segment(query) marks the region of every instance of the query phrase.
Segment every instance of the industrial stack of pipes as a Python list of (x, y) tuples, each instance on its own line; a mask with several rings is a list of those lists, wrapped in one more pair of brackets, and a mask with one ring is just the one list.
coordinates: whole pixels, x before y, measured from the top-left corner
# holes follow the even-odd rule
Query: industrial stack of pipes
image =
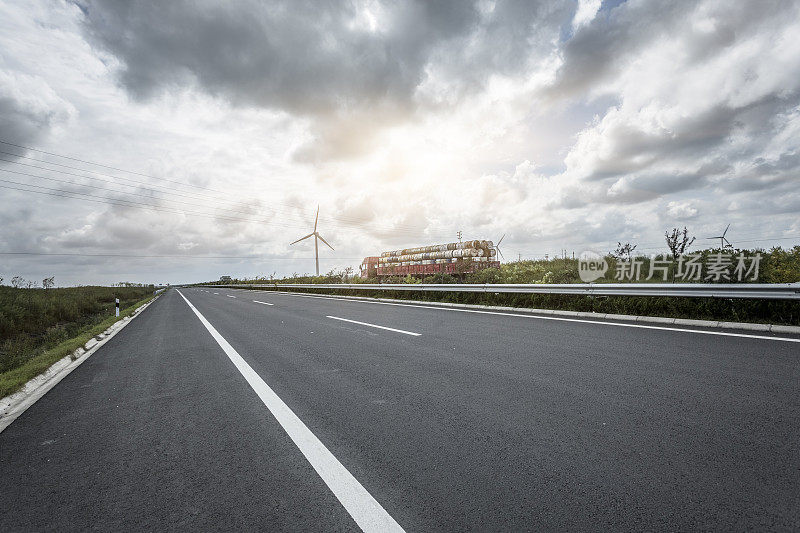
[(384, 252), (379, 259), (379, 266), (386, 267), (431, 264), (443, 264), (457, 262), (467, 259), (477, 262), (488, 262), (497, 255), (492, 241), (482, 240), (471, 240), (466, 242), (451, 243)]

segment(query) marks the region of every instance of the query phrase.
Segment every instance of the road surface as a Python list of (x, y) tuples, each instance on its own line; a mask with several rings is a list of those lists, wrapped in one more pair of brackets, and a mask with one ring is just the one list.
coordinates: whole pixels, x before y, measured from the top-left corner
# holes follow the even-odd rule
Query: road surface
[(654, 327), (490, 313), (252, 291), (188, 288), (167, 292), (0, 434), (0, 530), (149, 529), (343, 531), (404, 529), (408, 531), (639, 530), (787, 530), (800, 528), (800, 343), (739, 332), (722, 335)]

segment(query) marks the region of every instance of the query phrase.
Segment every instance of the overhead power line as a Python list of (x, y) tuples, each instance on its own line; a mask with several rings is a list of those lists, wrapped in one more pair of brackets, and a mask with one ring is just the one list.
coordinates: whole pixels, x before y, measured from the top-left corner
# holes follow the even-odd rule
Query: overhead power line
[[(111, 178), (111, 181), (66, 171), (39, 166), (3, 158), (0, 161), (46, 171), (78, 177), (84, 179), (94, 180), (137, 189), (145, 189), (157, 193), (205, 201), (214, 201), (214, 207), (235, 211), (244, 212), (240, 209), (235, 209), (220, 207), (219, 203), (231, 202), (220, 198), (219, 194), (198, 193), (185, 191), (180, 192), (155, 184), (81, 168), (38, 159), (10, 152), (0, 150), (0, 154), (6, 155), (64, 168)], [(269, 210), (284, 217), (289, 216), (300, 218), (298, 214), (275, 208), (270, 206)], [(346, 217), (340, 217), (336, 219), (345, 222), (352, 222), (356, 220)], [(130, 185), (126, 183), (119, 183), (115, 180), (126, 181), (137, 185)], [(230, 196), (230, 191), (225, 196)], [(39, 177), (27, 174), (34, 177)]]
[[(4, 252), (0, 251), (0, 255), (9, 256), (56, 256), (79, 257), (108, 257), (131, 258), (167, 258), (190, 259), (242, 259), (267, 261), (278, 260), (304, 260), (311, 259), (314, 257), (296, 256), (287, 257), (275, 256), (211, 256), (191, 255), (169, 254), (131, 254), (109, 253), (70, 253), (48, 252), (26, 252), (12, 251)], [(336, 257), (337, 260), (342, 259), (363, 259), (360, 257)]]
[(226, 191), (217, 190), (201, 186), (186, 183), (161, 177), (157, 177), (139, 172), (127, 170), (99, 163), (68, 156), (42, 150), (5, 141), (0, 139), (0, 143), (7, 145), (48, 155), (53, 156), (100, 167), (116, 171), (164, 181), (187, 187), (193, 187), (208, 190), (220, 194), (226, 194)]
[[(142, 181), (103, 173), (48, 161), (45, 161), (0, 150), (0, 154), (22, 158), (59, 167), (97, 175), (132, 183), (137, 185), (130, 185), (123, 183), (112, 182), (121, 186), (143, 188), (157, 192), (201, 200), (210, 200), (219, 201), (219, 196), (206, 195), (184, 191), (179, 192), (168, 188)], [(14, 161), (8, 159), (0, 158), (0, 161), (4, 161), (10, 163), (43, 170), (76, 176), (86, 179), (98, 180), (99, 179), (81, 174), (75, 174), (70, 172)], [(105, 182), (111, 182), (108, 180), (99, 180)]]
[[(165, 194), (184, 195), (181, 193), (187, 193), (191, 195), (200, 195), (204, 197), (199, 199), (213, 201), (217, 203), (226, 202), (225, 198), (232, 196), (242, 196), (237, 191), (227, 190), (222, 190), (151, 175), (60, 154), (13, 143), (0, 139), (0, 144), (11, 146), (73, 161), (139, 176), (154, 180), (167, 182), (190, 188), (208, 191), (208, 193), (190, 193), (186, 191), (179, 192), (166, 190)], [(84, 169), (29, 157), (30, 156), (1, 151), (5, 154), (79, 171), (92, 173), (115, 179), (130, 181), (151, 188), (167, 189), (161, 186), (102, 173), (88, 169)], [(300, 216), (294, 211), (300, 207), (282, 202), (274, 202), (278, 205), (291, 210), (287, 211), (273, 207), (268, 208), (285, 217), (296, 217), (301, 222)], [(340, 222), (347, 226), (357, 226), (362, 223), (360, 220), (340, 215), (335, 215), (330, 217), (323, 217), (323, 220)], [(386, 231), (396, 232), (402, 230), (406, 230), (419, 233), (415, 229), (404, 225), (397, 225), (392, 227), (386, 227)], [(377, 229), (381, 229), (382, 224), (371, 222), (369, 226)], [(24, 164), (6, 160), (7, 163)], [(54, 172), (57, 170), (42, 168), (46, 170)], [(78, 176), (87, 178), (87, 176)]]
[(239, 222), (270, 224), (274, 226), (293, 228), (299, 227), (266, 220), (257, 220), (234, 217), (222, 214), (213, 214), (201, 212), (176, 209), (164, 206), (158, 206), (126, 199), (118, 198), (111, 199), (106, 197), (79, 192), (53, 188), (1, 179), (0, 182), (26, 187), (41, 189), (40, 191), (2, 185), (0, 187), (25, 192), (48, 195), (119, 206), (151, 210), (168, 213), (188, 215), (214, 219), (220, 219)]
[[(149, 209), (162, 212), (188, 215), (214, 219), (221, 219), (240, 222), (264, 224), (273, 226), (298, 229), (306, 227), (298, 223), (294, 224), (272, 219), (237, 216), (236, 213), (247, 214), (243, 211), (234, 211), (230, 213), (226, 213), (189, 210), (181, 208), (174, 208), (167, 205), (155, 205), (126, 198), (112, 198), (76, 191), (53, 188), (10, 180), (0, 179), (1, 182), (24, 187), (31, 187), (52, 192), (46, 194), (89, 201), (82, 197), (96, 198), (95, 203), (103, 203), (114, 205)], [(73, 181), (38, 175), (7, 169), (0, 169), (0, 172), (6, 172), (65, 184), (77, 187), (88, 188), (94, 191), (100, 190), (118, 194), (135, 196), (156, 201), (166, 200), (148, 195), (141, 195), (100, 186), (77, 183)], [(375, 227), (369, 223), (358, 225), (353, 225), (349, 227), (366, 228), (397, 234), (411, 233), (409, 230)], [(165, 201), (206, 209), (217, 209), (211, 206), (169, 199)], [(42, 191), (33, 191), (16, 187), (0, 186), (1, 187), (24, 192), (42, 193)], [(416, 230), (415, 235), (420, 234)], [(226, 211), (223, 207), (222, 211)]]
[[(134, 196), (142, 196), (147, 199), (158, 200), (164, 200), (164, 199), (148, 195), (143, 195), (100, 186), (77, 183), (73, 181), (60, 179), (46, 176), (40, 176), (28, 173), (6, 169), (0, 169), (0, 171), (12, 173), (79, 187), (112, 192), (113, 193), (124, 194)], [(268, 219), (258, 219), (239, 217), (231, 217), (232, 219), (259, 223), (268, 223), (285, 227), (303, 227), (298, 225), (276, 224), (272, 221)], [(170, 199), (167, 201), (179, 204), (187, 205), (204, 209), (213, 209), (215, 207), (199, 204)], [(134, 202), (126, 198), (114, 198), (114, 200), (135, 203), (142, 205), (152, 205), (138, 202)], [(35, 187), (40, 186), (5, 180), (0, 180), (20, 185)], [(51, 189), (73, 194), (85, 194), (74, 191), (63, 191), (60, 189)], [(223, 218), (217, 213), (202, 213), (206, 215)], [(200, 212), (180, 210), (187, 214), (200, 214)], [(233, 213), (245, 213), (242, 211), (233, 211)], [(231, 211), (223, 208), (222, 211)]]

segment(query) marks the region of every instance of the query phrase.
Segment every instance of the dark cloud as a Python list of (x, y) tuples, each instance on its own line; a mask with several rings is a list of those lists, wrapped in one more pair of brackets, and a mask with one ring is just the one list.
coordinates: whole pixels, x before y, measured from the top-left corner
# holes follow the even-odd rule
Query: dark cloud
[(673, 173), (669, 174), (647, 174), (624, 177), (609, 188), (604, 199), (596, 198), (595, 201), (614, 203), (636, 203), (686, 191), (693, 189), (699, 189), (708, 185), (708, 180), (703, 176), (691, 173)]
[(470, 23), (470, 17), (457, 8), (457, 3), (416, 5), (394, 18), (390, 35), (379, 39), (363, 29), (348, 28), (357, 15), (352, 4), (300, 1), (223, 3), (178, 1), (166, 2), (86, 2), (86, 28), (91, 37), (123, 62), (121, 82), (130, 93), (142, 99), (174, 85), (182, 85), (192, 80), (211, 93), (225, 96), (235, 103), (283, 108), (306, 113), (324, 113), (332, 108), (405, 95), (418, 83), (429, 26), (437, 24), (442, 38)]
[[(571, 14), (572, 7), (558, 2), (498, 1), (490, 12), (477, 3), (459, 0), (396, 2), (336, 2), (295, 0), (223, 2), (177, 0), (168, 2), (133, 2), (121, 1), (81, 1), (85, 31), (92, 42), (114, 55), (121, 62), (119, 82), (136, 99), (146, 99), (165, 91), (190, 85), (239, 105), (277, 109), (314, 119), (316, 139), (295, 154), (297, 160), (306, 161), (350, 156), (370, 148), (364, 140), (354, 141), (350, 130), (376, 129), (407, 118), (417, 106), (416, 91), (426, 81), (428, 67), (434, 63), (446, 83), (456, 94), (482, 87), (490, 73), (515, 73), (526, 69), (532, 51), (552, 48), (552, 34)], [(375, 31), (370, 30), (370, 15), (375, 21)]]
[(650, 43), (652, 39), (671, 31), (679, 21), (684, 20), (687, 8), (692, 2), (688, 1), (662, 2), (655, 7), (646, 2), (627, 3), (607, 12), (603, 12), (590, 24), (581, 29), (567, 41), (563, 45), (561, 52), (563, 63), (554, 82), (546, 91), (551, 97), (563, 97), (581, 95), (595, 83), (606, 80), (617, 72), (627, 58), (637, 53), (642, 45)]
[[(734, 2), (724, 3), (713, 9), (698, 9), (701, 3), (691, 0), (677, 0), (669, 2), (629, 2), (608, 11), (602, 11), (592, 23), (579, 31), (562, 46), (563, 63), (554, 82), (545, 92), (552, 97), (583, 96), (597, 84), (611, 79), (644, 50), (660, 40), (679, 40), (686, 49), (688, 57), (675, 59), (685, 62), (687, 66), (705, 61), (735, 42), (776, 26), (775, 22), (796, 11), (796, 3), (791, 0), (769, 0), (762, 2)], [(706, 17), (712, 19), (713, 27), (708, 31), (699, 30), (696, 23)]]
[[(281, 108), (304, 113), (324, 113), (333, 108), (404, 95), (419, 82), (419, 65), (425, 42), (413, 36), (425, 32), (425, 24), (414, 27), (409, 19), (396, 21), (395, 35), (379, 41), (362, 29), (349, 29), (348, 25), (357, 15), (353, 6), (326, 2), (243, 2), (231, 3), (179, 1), (165, 3), (120, 1), (116, 2), (87, 2), (86, 29), (92, 38), (122, 61), (121, 82), (130, 93), (139, 98), (146, 98), (164, 89), (194, 81), (210, 93), (224, 96), (235, 103)], [(453, 31), (468, 21), (465, 16), (445, 17), (443, 8), (430, 10), (431, 20), (448, 21)]]
[(614, 180), (605, 180), (601, 182), (585, 182), (577, 186), (565, 187), (560, 195), (548, 204), (550, 208), (578, 209), (593, 205), (618, 205), (635, 204), (653, 200), (666, 196), (678, 194), (707, 187), (710, 183), (707, 177), (696, 173), (682, 173), (678, 172), (666, 173), (650, 172), (646, 173), (625, 175)]
[[(739, 107), (718, 105), (694, 116), (688, 116), (669, 129), (652, 130), (651, 124), (626, 120), (610, 120), (603, 133), (606, 150), (595, 160), (593, 171), (585, 178), (589, 180), (603, 180), (641, 171), (665, 163), (687, 162), (700, 166), (698, 172), (704, 175), (719, 174), (730, 168), (732, 163), (753, 153), (758, 153), (766, 140), (772, 138), (783, 124), (780, 118), (785, 112), (800, 104), (800, 96), (793, 94), (775, 95), (771, 94), (755, 102)], [(737, 153), (725, 155), (725, 159), (707, 163), (706, 156), (729, 145), (732, 136), (742, 136), (754, 139), (754, 143)]]
[[(75, 112), (73, 106), (60, 97), (43, 78), (15, 71), (7, 65), (1, 51), (0, 53), (0, 140), (22, 146), (31, 146), (47, 135), (54, 128), (67, 122)], [(1, 143), (0, 148), (5, 152), (23, 155), (24, 149)], [(2, 154), (3, 158), (14, 157), (7, 154)], [(0, 162), (0, 166), (6, 164)]]
[[(481, 12), (476, 3), (458, 0), (401, 2), (348, 3), (294, 0), (224, 3), (206, 1), (136, 2), (118, 1), (82, 1), (87, 35), (122, 61), (121, 82), (132, 95), (142, 98), (191, 80), (213, 94), (222, 95), (237, 103), (286, 109), (294, 112), (320, 114), (387, 101), (403, 106), (409, 103), (417, 86), (423, 81), (425, 65), (434, 60), (461, 67), (471, 66), (468, 72), (450, 72), (460, 78), (520, 68), (536, 42), (537, 32), (564, 21), (567, 9), (551, 7), (549, 2), (499, 1), (491, 12)], [(370, 9), (378, 27), (370, 32), (364, 8)], [(466, 40), (477, 38), (469, 50)]]
[[(0, 97), (0, 132), (2, 132), (3, 139), (13, 143), (23, 145), (31, 143), (41, 134), (42, 130), (47, 128), (47, 122), (42, 120), (42, 118), (28, 112), (20, 107), (19, 103), (13, 99)], [(11, 147), (4, 147), (5, 151), (11, 149)]]
[(791, 190), (797, 188), (798, 180), (800, 173), (800, 154), (796, 149), (789, 152), (783, 153), (776, 158), (768, 160), (762, 157), (755, 158), (750, 165), (733, 179), (726, 179), (720, 183), (720, 190), (728, 193), (769, 190), (776, 191), (781, 187)]
[[(0, 139), (21, 146), (30, 146), (36, 144), (38, 140), (45, 136), (55, 124), (63, 118), (63, 109), (32, 105), (23, 99), (8, 95), (3, 95), (0, 88)], [(13, 146), (2, 144), (0, 148), (5, 152), (23, 155), (25, 150)], [(15, 158), (6, 154), (2, 154), (3, 158)]]

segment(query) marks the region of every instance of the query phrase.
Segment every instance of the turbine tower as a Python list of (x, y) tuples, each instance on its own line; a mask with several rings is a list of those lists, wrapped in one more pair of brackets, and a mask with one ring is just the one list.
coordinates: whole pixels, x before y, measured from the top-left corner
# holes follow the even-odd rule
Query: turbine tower
[(315, 239), (315, 252), (316, 272), (316, 276), (319, 276), (319, 267), (318, 244), (318, 240), (322, 240), (331, 250), (334, 250), (332, 246), (317, 232), (317, 226), (319, 210), (319, 206), (318, 206), (315, 219), (314, 228), (313, 232), (289, 244), (292, 245), (313, 236)]
[(717, 236), (707, 238), (709, 239), (720, 239), (720, 248), (723, 249), (727, 247), (731, 247), (732, 249), (732, 246), (725, 236), (730, 226), (730, 224), (728, 224), (723, 232), (721, 236)]

